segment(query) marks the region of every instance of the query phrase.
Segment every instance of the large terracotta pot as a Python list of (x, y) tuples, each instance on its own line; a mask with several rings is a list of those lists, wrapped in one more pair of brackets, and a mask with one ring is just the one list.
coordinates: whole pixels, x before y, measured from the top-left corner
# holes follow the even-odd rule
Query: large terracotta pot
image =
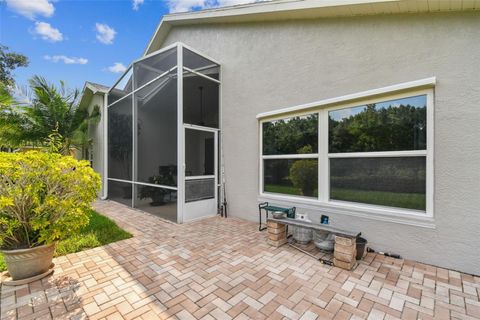
[(56, 243), (49, 244), (27, 249), (9, 250), (2, 250), (8, 271), (13, 280), (20, 280), (25, 279), (39, 275), (48, 271), (52, 263), (53, 256), (55, 249)]

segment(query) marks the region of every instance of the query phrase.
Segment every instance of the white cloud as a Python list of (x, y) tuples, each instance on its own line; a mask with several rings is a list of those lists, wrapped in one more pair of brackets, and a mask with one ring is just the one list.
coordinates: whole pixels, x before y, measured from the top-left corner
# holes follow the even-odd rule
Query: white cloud
[(79, 64), (83, 65), (88, 63), (88, 59), (84, 58), (70, 57), (63, 55), (57, 55), (51, 56), (47, 55), (43, 57), (45, 58), (43, 59), (48, 60), (56, 63), (61, 61), (65, 64)]
[(37, 22), (36, 21), (35, 26), (33, 33), (40, 36), (43, 40), (54, 42), (62, 41), (63, 39), (63, 35), (59, 30), (59, 29), (52, 27), (49, 23), (43, 22)]
[(101, 43), (108, 44), (113, 44), (113, 41), (117, 32), (111, 27), (106, 24), (96, 23), (96, 29), (97, 33), (96, 37)]
[(144, 0), (133, 0), (132, 3), (133, 10), (137, 11), (139, 8), (144, 2)]
[(38, 15), (45, 16), (43, 17), (48, 17), (52, 16), (55, 10), (54, 5), (47, 0), (6, 0), (7, 6), (13, 11), (26, 17), (30, 19), (34, 19)]
[(121, 63), (120, 62), (116, 62), (111, 66), (107, 67), (107, 69), (109, 72), (116, 73), (122, 73), (126, 71), (127, 69), (127, 67)]
[(168, 0), (167, 3), (169, 10), (171, 13), (191, 11), (197, 9), (206, 9), (216, 7), (230, 6), (235, 5), (253, 3), (261, 0)]

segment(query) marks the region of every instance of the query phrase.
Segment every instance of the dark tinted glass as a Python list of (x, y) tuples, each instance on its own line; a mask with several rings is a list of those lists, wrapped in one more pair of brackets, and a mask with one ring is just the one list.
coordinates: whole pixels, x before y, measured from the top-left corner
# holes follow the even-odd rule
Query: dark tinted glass
[(132, 184), (108, 180), (108, 199), (117, 202), (124, 204), (131, 207), (132, 205)]
[(184, 106), (183, 111), (184, 119), (184, 123), (216, 128), (219, 128), (219, 86), (217, 83), (191, 73), (185, 72), (183, 80), (183, 90)]
[(183, 47), (183, 62), (184, 66), (197, 72), (201, 73), (218, 80), (219, 78), (219, 71), (220, 69), (218, 65), (210, 60), (203, 57)]
[(312, 114), (310, 115), (295, 117), (268, 122), (263, 123), (263, 155), (294, 154), (318, 153), (318, 114)]
[(426, 95), (417, 96), (337, 110), (329, 112), (329, 153), (352, 152), (389, 151), (422, 150), (426, 149)]
[(134, 207), (146, 212), (153, 214), (161, 218), (176, 222), (177, 222), (177, 191), (158, 187), (151, 186), (135, 185), (135, 199)]
[(308, 197), (318, 197), (318, 159), (270, 159), (268, 160), (264, 160), (264, 192), (278, 193), (292, 195), (298, 195)]
[(137, 170), (136, 181), (162, 185), (173, 186), (177, 186), (177, 83), (176, 78), (173, 74), (159, 79), (138, 91), (134, 93), (138, 119), (137, 140)]
[(371, 204), (412, 209), (425, 210), (426, 176), (426, 161), (425, 157), (400, 157), (396, 158), (340, 158), (330, 159), (330, 199), (339, 200)]
[(135, 63), (134, 65), (135, 77), (135, 88), (138, 88), (166, 72), (177, 65), (177, 49), (173, 48), (169, 50), (152, 56), (148, 58)]
[(122, 77), (121, 79), (109, 93), (108, 96), (108, 103), (109, 105), (128, 94), (128, 93), (132, 92), (132, 69), (130, 68)]
[(210, 132), (189, 129), (185, 129), (185, 134), (185, 176), (197, 176), (212, 175), (214, 174), (215, 156), (215, 150), (214, 133)]
[(132, 180), (132, 98), (130, 96), (108, 108), (108, 177), (125, 180)]

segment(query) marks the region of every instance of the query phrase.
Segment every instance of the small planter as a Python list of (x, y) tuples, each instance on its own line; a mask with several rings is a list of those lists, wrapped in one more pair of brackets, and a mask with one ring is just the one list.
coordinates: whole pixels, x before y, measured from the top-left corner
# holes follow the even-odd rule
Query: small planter
[(54, 252), (55, 251), (56, 243), (27, 249), (9, 250), (2, 250), (7, 268), (12, 280), (21, 280), (35, 277), (41, 274), (47, 273), (51, 266)]
[(313, 236), (312, 230), (308, 228), (306, 228), (295, 226), (293, 229), (293, 237), (296, 242), (300, 244), (307, 244), (312, 240)]

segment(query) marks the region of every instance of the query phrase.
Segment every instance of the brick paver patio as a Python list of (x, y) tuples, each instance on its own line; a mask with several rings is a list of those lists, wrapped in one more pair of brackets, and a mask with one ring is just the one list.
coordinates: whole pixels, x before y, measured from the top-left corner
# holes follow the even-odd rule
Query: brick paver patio
[(121, 226), (134, 234), (133, 238), (97, 248), (55, 259), (55, 272), (53, 276), (31, 284), (17, 287), (1, 286), (1, 319), (101, 319), (263, 319), (415, 319), (446, 318), (480, 319), (480, 278), (405, 260), (399, 260), (371, 254), (352, 272), (324, 265), (287, 246), (273, 248), (266, 244), (265, 233), (257, 232), (257, 224), (233, 218), (211, 218), (182, 225), (166, 223), (154, 216), (136, 211), (112, 202), (100, 202), (96, 204), (98, 211), (116, 220)]

